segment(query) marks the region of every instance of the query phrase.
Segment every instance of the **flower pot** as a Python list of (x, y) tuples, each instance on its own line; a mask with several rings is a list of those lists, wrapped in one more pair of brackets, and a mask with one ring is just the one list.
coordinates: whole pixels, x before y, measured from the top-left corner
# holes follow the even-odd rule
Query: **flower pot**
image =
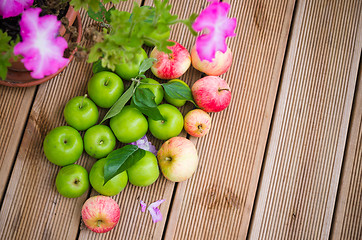
[[(47, 81), (53, 78), (65, 69), (66, 65), (55, 73), (47, 76), (41, 79), (35, 79), (31, 77), (30, 72), (24, 66), (20, 59), (17, 61), (11, 61), (11, 65), (8, 69), (6, 80), (0, 80), (0, 85), (15, 87), (28, 87), (38, 85)], [(69, 25), (73, 25), (77, 27), (78, 32), (77, 43), (80, 43), (82, 35), (82, 25), (81, 18), (79, 12), (75, 11), (73, 7), (70, 6), (66, 15), (69, 21)], [(76, 48), (69, 56), (65, 56), (69, 59), (68, 65), (73, 59)], [(63, 36), (66, 30), (64, 26), (62, 25), (59, 31), (60, 35)], [(65, 36), (64, 36), (66, 40), (70, 36)]]

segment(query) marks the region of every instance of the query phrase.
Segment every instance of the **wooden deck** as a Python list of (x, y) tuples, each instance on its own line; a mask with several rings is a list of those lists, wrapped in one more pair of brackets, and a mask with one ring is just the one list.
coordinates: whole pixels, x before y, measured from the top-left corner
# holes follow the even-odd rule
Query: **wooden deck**
[[(200, 165), (195, 175), (186, 182), (175, 184), (161, 177), (151, 187), (141, 188), (130, 185), (114, 198), (121, 208), (121, 218), (116, 228), (105, 234), (94, 234), (81, 223), (80, 210), (83, 202), (96, 191), (91, 190), (78, 199), (68, 199), (61, 196), (55, 188), (55, 177), (60, 168), (47, 161), (42, 150), (43, 139), (52, 128), (66, 124), (62, 113), (66, 102), (71, 98), (85, 93), (87, 81), (91, 76), (91, 65), (84, 62), (72, 62), (63, 73), (52, 80), (37, 87), (25, 88), (0, 87), (0, 239), (67, 239), (178, 239), (308, 239), (362, 239), (362, 66), (361, 62), (362, 40), (362, 0), (357, 0), (274, 0), (229, 0), (232, 16), (238, 18), (237, 36), (228, 41), (235, 57), (232, 67), (223, 77), (232, 88), (232, 103), (224, 112), (212, 114), (213, 126), (207, 137), (190, 139), (196, 144), (200, 157)], [(207, 4), (206, 0), (171, 0), (174, 12), (184, 19), (193, 12), (200, 12)], [(154, 225), (149, 215), (140, 212), (139, 200), (152, 202), (163, 198), (167, 200), (160, 207), (164, 220)], [(196, 40), (181, 25), (172, 30), (172, 38), (190, 49)], [(203, 75), (191, 68), (181, 79), (191, 84)], [(95, 160), (84, 154), (77, 163), (90, 169)], [(119, 9), (131, 10), (133, 2), (129, 0), (120, 4)], [(92, 23), (82, 14), (84, 26)], [(193, 106), (181, 108), (184, 113)], [(146, 0), (144, 4), (151, 4), (152, 0)]]

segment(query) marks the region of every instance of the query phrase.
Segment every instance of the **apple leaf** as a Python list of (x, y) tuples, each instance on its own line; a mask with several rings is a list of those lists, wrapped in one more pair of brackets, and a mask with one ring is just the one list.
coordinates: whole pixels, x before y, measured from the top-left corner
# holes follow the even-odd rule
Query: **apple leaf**
[(102, 66), (101, 60), (97, 60), (99, 61), (94, 62), (92, 67), (92, 71), (94, 75), (95, 74), (102, 71), (111, 71), (111, 70)]
[(104, 185), (110, 180), (117, 175), (126, 170), (136, 163), (138, 161), (143, 158), (146, 152), (145, 150), (141, 149), (137, 146), (133, 145), (127, 145), (123, 147), (115, 150), (108, 155), (106, 159), (107, 159), (106, 163), (104, 167)]
[(132, 98), (132, 101), (134, 104), (141, 112), (149, 117), (154, 120), (165, 120), (164, 118), (161, 114), (155, 102), (155, 96), (152, 92), (152, 91), (146, 88), (137, 88)]
[(185, 100), (190, 101), (195, 104), (193, 100), (192, 94), (190, 88), (179, 82), (167, 82), (169, 83), (160, 84), (163, 86), (165, 93), (174, 99)]
[(117, 101), (110, 109), (106, 114), (102, 121), (100, 122), (102, 123), (106, 120), (113, 117), (119, 113), (120, 113), (123, 108), (125, 105), (131, 98), (133, 94), (135, 87), (135, 83), (133, 80), (132, 83), (128, 89), (122, 95)]
[(147, 70), (151, 68), (155, 61), (157, 61), (157, 59), (153, 58), (148, 58), (144, 60), (143, 61), (140, 66), (139, 73), (140, 74), (144, 74)]

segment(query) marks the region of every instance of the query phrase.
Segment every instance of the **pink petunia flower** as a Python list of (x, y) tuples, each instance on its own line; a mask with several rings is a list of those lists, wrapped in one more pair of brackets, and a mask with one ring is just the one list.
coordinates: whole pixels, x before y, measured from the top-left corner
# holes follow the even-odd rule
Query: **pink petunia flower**
[(236, 18), (228, 18), (227, 15), (231, 6), (227, 3), (223, 3), (216, 0), (208, 0), (212, 3), (206, 8), (202, 11), (195, 21), (192, 26), (194, 30), (199, 32), (205, 29), (207, 33), (201, 35), (197, 37), (196, 42), (196, 50), (201, 60), (206, 60), (210, 62), (214, 59), (217, 51), (226, 52), (227, 48), (226, 42), (226, 38), (229, 37), (235, 36)]
[(144, 150), (152, 152), (155, 155), (157, 155), (157, 150), (155, 146), (150, 142), (149, 143), (148, 139), (146, 135), (145, 136), (141, 138), (135, 142), (130, 143), (131, 145), (135, 145)]
[(155, 223), (162, 220), (162, 216), (161, 212), (158, 207), (159, 205), (165, 201), (165, 199), (161, 199), (163, 200), (159, 200), (153, 203), (148, 206), (147, 211), (148, 209), (152, 217), (153, 222)]
[(61, 68), (68, 64), (69, 60), (63, 57), (64, 51), (68, 46), (67, 42), (63, 37), (58, 37), (58, 33), (61, 23), (61, 22), (57, 20), (56, 16), (50, 15), (39, 17), (41, 10), (40, 8), (32, 8), (25, 11), (24, 12), (20, 21), (20, 34), (22, 38), (22, 42), (19, 42), (14, 48), (14, 54), (21, 54), (23, 57), (22, 61), (26, 69), (30, 71), (33, 78), (39, 79), (43, 77), (57, 72)]
[(4, 17), (2, 18), (7, 18), (16, 16), (22, 13), (24, 10), (28, 8), (33, 4), (34, 0), (1, 0), (0, 3), (0, 15)]

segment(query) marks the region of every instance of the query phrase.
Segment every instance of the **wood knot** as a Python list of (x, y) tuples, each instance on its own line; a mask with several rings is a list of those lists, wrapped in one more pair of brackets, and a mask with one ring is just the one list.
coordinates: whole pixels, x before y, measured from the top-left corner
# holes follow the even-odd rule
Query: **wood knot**
[(226, 201), (230, 207), (238, 209), (242, 206), (242, 202), (238, 196), (229, 189), (227, 189), (224, 196), (226, 200)]

